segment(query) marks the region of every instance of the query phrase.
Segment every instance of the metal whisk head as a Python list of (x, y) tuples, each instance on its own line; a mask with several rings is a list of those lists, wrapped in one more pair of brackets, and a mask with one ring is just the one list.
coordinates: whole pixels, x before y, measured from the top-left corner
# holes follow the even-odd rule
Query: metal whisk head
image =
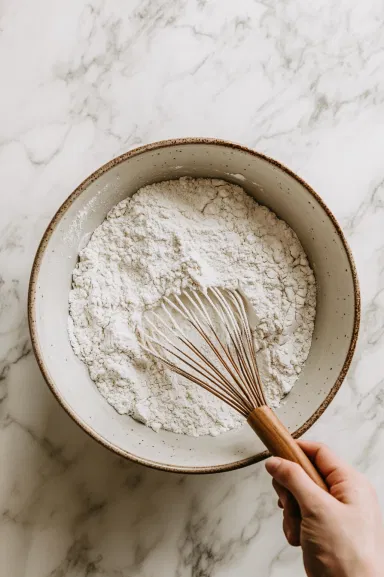
[[(201, 386), (242, 414), (252, 428), (272, 454), (294, 462), (301, 466), (315, 483), (327, 492), (328, 487), (312, 463), (277, 416), (267, 405), (256, 361), (254, 343), (252, 333), (253, 312), (246, 298), (240, 290), (233, 290), (210, 288), (207, 292), (187, 291), (171, 299), (165, 297), (159, 312), (153, 311), (145, 320), (145, 329), (141, 334), (142, 347), (176, 373)], [(185, 321), (193, 331), (184, 329)], [(201, 339), (196, 345), (192, 336)]]
[[(204, 293), (191, 290), (186, 291), (179, 296), (175, 295), (172, 299), (165, 297), (158, 312), (154, 311), (147, 315), (141, 335), (141, 346), (174, 372), (199, 385), (225, 402), (246, 417), (257, 407), (267, 405), (256, 361), (255, 347), (247, 309), (248, 304), (244, 296), (237, 290), (210, 288)], [(186, 330), (184, 326), (192, 327), (192, 331)]]

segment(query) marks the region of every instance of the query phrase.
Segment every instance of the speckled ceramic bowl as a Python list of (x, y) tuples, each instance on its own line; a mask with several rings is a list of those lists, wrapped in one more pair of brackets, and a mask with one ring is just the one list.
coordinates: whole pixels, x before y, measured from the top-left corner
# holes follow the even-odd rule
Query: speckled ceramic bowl
[(359, 325), (360, 311), (359, 287), (352, 256), (338, 223), (318, 195), (301, 179), (279, 163), (243, 146), (219, 140), (187, 138), (160, 142), (137, 148), (104, 165), (81, 184), (60, 208), (44, 234), (34, 262), (29, 289), (29, 321), (33, 345), (39, 365), (50, 388), (69, 415), (92, 437), (118, 454), (137, 462), (164, 470), (189, 473), (211, 473), (239, 468), (263, 459), (266, 455), (262, 444), (247, 425), (240, 430), (213, 437), (193, 438), (164, 431), (157, 433), (127, 416), (120, 416), (100, 394), (88, 375), (87, 369), (73, 353), (67, 333), (68, 301), (72, 272), (76, 263), (80, 243), (102, 222), (111, 207), (143, 186), (158, 181), (185, 176), (221, 178), (240, 185), (259, 202), (267, 206), (290, 225), (297, 234), (308, 256), (316, 275), (318, 290), (317, 315), (313, 342), (309, 357), (297, 383), (278, 413), (286, 425), (299, 436), (311, 426), (331, 402), (346, 374), (355, 348)]

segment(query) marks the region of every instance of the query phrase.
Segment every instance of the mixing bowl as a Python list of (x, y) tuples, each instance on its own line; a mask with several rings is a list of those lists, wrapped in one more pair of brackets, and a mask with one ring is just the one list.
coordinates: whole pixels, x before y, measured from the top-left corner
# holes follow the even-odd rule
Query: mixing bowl
[(176, 434), (162, 430), (157, 433), (128, 416), (118, 414), (101, 395), (90, 378), (86, 368), (73, 352), (67, 335), (68, 299), (72, 274), (80, 248), (114, 205), (147, 184), (183, 176), (219, 178), (240, 185), (261, 204), (265, 205), (291, 226), (298, 236), (308, 256), (317, 280), (317, 314), (312, 346), (305, 366), (296, 384), (277, 413), (296, 437), (306, 431), (322, 413), (334, 397), (346, 374), (355, 348), (359, 326), (360, 302), (357, 276), (350, 250), (337, 221), (321, 199), (304, 181), (278, 162), (245, 147), (225, 141), (199, 138), (188, 138), (154, 143), (130, 151), (102, 166), (79, 186), (59, 209), (48, 227), (38, 248), (31, 275), (29, 294), (29, 323), (34, 350), (41, 370), (54, 395), (73, 419), (93, 438), (118, 454), (140, 463), (165, 470), (188, 473), (209, 473), (235, 469), (263, 459), (267, 454), (259, 440), (248, 426), (216, 437), (207, 436), (196, 438)]

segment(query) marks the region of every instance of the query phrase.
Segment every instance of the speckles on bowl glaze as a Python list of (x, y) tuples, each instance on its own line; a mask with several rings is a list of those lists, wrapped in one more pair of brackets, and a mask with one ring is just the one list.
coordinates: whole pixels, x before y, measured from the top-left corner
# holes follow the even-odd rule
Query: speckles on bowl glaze
[[(222, 140), (205, 138), (185, 138), (158, 142), (134, 149), (107, 163), (86, 179), (68, 198), (59, 209), (46, 230), (37, 252), (33, 265), (29, 288), (28, 315), (33, 348), (42, 373), (55, 396), (69, 414), (83, 429), (100, 443), (122, 456), (143, 464), (156, 468), (174, 472), (195, 473), (210, 473), (239, 468), (264, 459), (268, 454), (265, 450), (255, 455), (222, 465), (199, 467), (190, 466), (182, 467), (169, 465), (142, 457), (122, 449), (115, 443), (107, 440), (96, 430), (95, 425), (87, 425), (81, 417), (75, 413), (59, 392), (47, 369), (40, 346), (36, 316), (36, 298), (40, 268), (51, 236), (71, 205), (90, 185), (110, 170), (128, 160), (139, 163), (141, 155), (151, 155), (153, 163), (158, 165), (156, 169), (160, 178), (166, 178), (166, 173), (162, 176), (170, 162), (160, 162), (161, 155), (167, 152), (177, 166), (183, 166), (182, 157), (187, 146), (209, 146), (202, 154), (206, 157), (215, 152), (218, 159), (214, 162), (208, 163), (210, 167), (221, 165), (232, 173), (246, 175), (252, 167), (251, 157), (266, 163), (276, 171), (275, 178), (281, 173), (299, 183), (310, 196), (308, 200), (308, 210), (312, 213), (319, 207), (319, 217), (325, 224), (324, 213), (332, 224), (335, 232), (332, 242), (340, 244), (346, 255), (349, 265), (344, 271), (352, 276), (354, 317), (350, 336), (344, 333), (344, 339), (350, 339), (347, 352), (341, 369), (332, 377), (336, 370), (333, 364), (328, 380), (332, 385), (328, 393), (309, 419), (295, 432), (293, 436), (298, 437), (312, 425), (330, 403), (341, 385), (349, 367), (356, 344), (360, 319), (360, 295), (356, 271), (352, 256), (343, 234), (334, 216), (321, 199), (301, 178), (275, 160), (240, 145)], [(238, 160), (235, 171), (230, 170), (230, 163), (219, 160), (226, 156), (234, 159), (235, 154), (242, 153)], [(289, 188), (284, 191), (292, 197), (292, 192)], [(302, 417), (302, 412), (298, 411), (298, 416)], [(265, 193), (261, 186), (259, 192)], [(195, 167), (190, 171), (195, 174)], [(328, 270), (327, 277), (331, 276)], [(316, 393), (317, 398), (321, 392)], [(279, 190), (284, 190), (280, 185)], [(344, 311), (341, 316), (346, 316)]]

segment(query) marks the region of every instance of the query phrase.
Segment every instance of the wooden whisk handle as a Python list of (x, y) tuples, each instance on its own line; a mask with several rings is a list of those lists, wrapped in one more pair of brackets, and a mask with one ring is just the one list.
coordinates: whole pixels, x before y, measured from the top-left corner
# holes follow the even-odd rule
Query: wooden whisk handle
[(317, 470), (304, 452), (298, 444), (293, 438), (287, 429), (270, 408), (266, 406), (261, 406), (253, 410), (248, 417), (247, 421), (252, 428), (256, 433), (272, 455), (287, 459), (300, 465), (308, 475), (318, 486), (327, 491), (328, 488)]

